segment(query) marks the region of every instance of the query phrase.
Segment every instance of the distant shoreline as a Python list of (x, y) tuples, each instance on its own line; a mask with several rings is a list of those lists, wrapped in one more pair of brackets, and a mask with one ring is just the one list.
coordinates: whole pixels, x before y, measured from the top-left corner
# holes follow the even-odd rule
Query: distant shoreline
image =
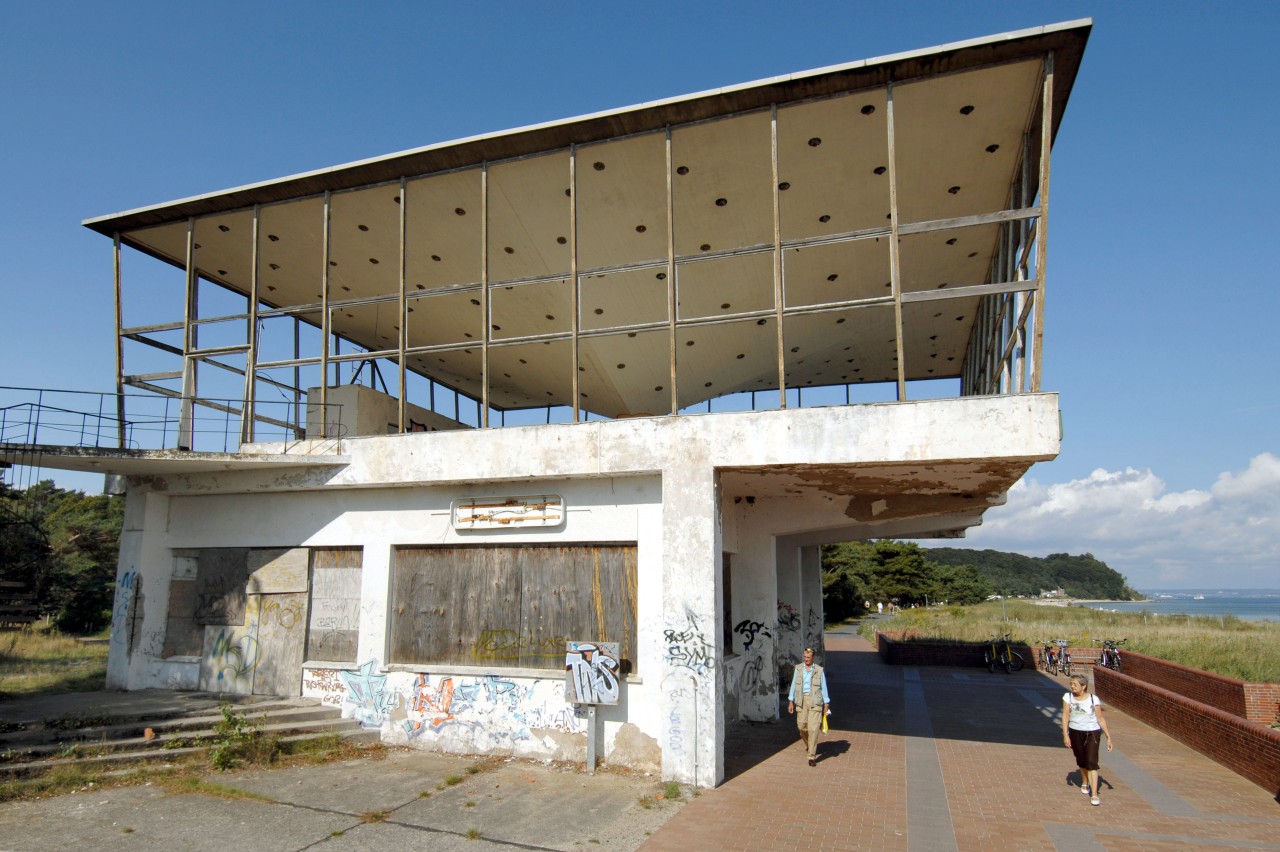
[(1024, 598), (1028, 602), (1041, 606), (1064, 607), (1080, 604), (1099, 603), (1148, 603), (1151, 599), (1143, 599), (1135, 601), (1131, 600), (1105, 599), (1048, 598)]

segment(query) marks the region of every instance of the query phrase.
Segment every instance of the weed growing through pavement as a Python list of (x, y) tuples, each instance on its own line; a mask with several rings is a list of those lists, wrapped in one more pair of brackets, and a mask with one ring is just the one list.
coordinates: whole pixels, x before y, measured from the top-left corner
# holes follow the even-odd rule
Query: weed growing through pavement
[(475, 840), (481, 838), (481, 832), (476, 827), (468, 828), (465, 835), (468, 840)]

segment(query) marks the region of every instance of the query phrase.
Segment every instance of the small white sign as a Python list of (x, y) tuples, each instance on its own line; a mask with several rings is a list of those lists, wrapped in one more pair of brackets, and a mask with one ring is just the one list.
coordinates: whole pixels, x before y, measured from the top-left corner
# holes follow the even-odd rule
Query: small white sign
[(619, 655), (620, 643), (611, 642), (567, 641), (566, 646), (566, 675), (565, 700), (570, 703), (587, 704), (615, 705), (619, 703)]
[(552, 527), (562, 525), (565, 519), (563, 499), (558, 495), (534, 495), (530, 496), (471, 498), (453, 501), (451, 505), (452, 525), (455, 530), (462, 530), (540, 527)]

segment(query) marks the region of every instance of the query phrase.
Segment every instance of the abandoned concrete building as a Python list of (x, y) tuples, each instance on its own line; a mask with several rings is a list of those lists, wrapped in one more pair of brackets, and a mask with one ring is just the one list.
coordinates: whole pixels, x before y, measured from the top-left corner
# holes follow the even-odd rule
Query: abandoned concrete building
[(848, 539), (960, 537), (1033, 465), (1059, 453), (1059, 398), (1041, 388), (1050, 153), (1091, 27), (1077, 21), (842, 65), (422, 148), (85, 221), (114, 245), (117, 384), (96, 443), (6, 439), (0, 459), (110, 474), (127, 495), (107, 686), (312, 696), (379, 730), (385, 742), (452, 751), (580, 760), (598, 735), (603, 759), (706, 787), (723, 780), (725, 728), (738, 720), (777, 720), (792, 664), (824, 635), (819, 546)]

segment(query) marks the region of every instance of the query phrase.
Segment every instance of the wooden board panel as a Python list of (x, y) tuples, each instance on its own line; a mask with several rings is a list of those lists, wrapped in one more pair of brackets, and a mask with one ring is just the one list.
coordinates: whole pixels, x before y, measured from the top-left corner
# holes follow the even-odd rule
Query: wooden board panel
[(429, 663), (563, 669), (565, 643), (571, 638), (619, 642), (625, 671), (633, 669), (636, 634), (636, 548), (630, 545), (402, 548), (396, 552), (393, 574), (390, 662), (412, 664)]
[(287, 594), (249, 595), (246, 607), (246, 620), (257, 624), (257, 638), (260, 655), (253, 673), (253, 694), (295, 696), (300, 694), (304, 643), (307, 620), (307, 596), (305, 592)]
[(270, 594), (306, 592), (307, 576), (309, 553), (307, 548), (254, 549), (248, 553), (248, 592), (252, 594)]
[(161, 657), (198, 655), (202, 652), (204, 633), (203, 627), (197, 624), (194, 616), (196, 600), (196, 581), (192, 579), (179, 579), (175, 578), (170, 581), (169, 599), (164, 642), (162, 648)]
[(197, 578), (195, 618), (198, 625), (243, 625), (245, 608), (245, 586), (247, 575), (246, 559), (248, 551), (244, 548), (210, 548), (200, 551)]
[(355, 662), (357, 653), (362, 570), (362, 550), (358, 548), (318, 549), (312, 552), (312, 569), (306, 652), (306, 659), (335, 662)]

